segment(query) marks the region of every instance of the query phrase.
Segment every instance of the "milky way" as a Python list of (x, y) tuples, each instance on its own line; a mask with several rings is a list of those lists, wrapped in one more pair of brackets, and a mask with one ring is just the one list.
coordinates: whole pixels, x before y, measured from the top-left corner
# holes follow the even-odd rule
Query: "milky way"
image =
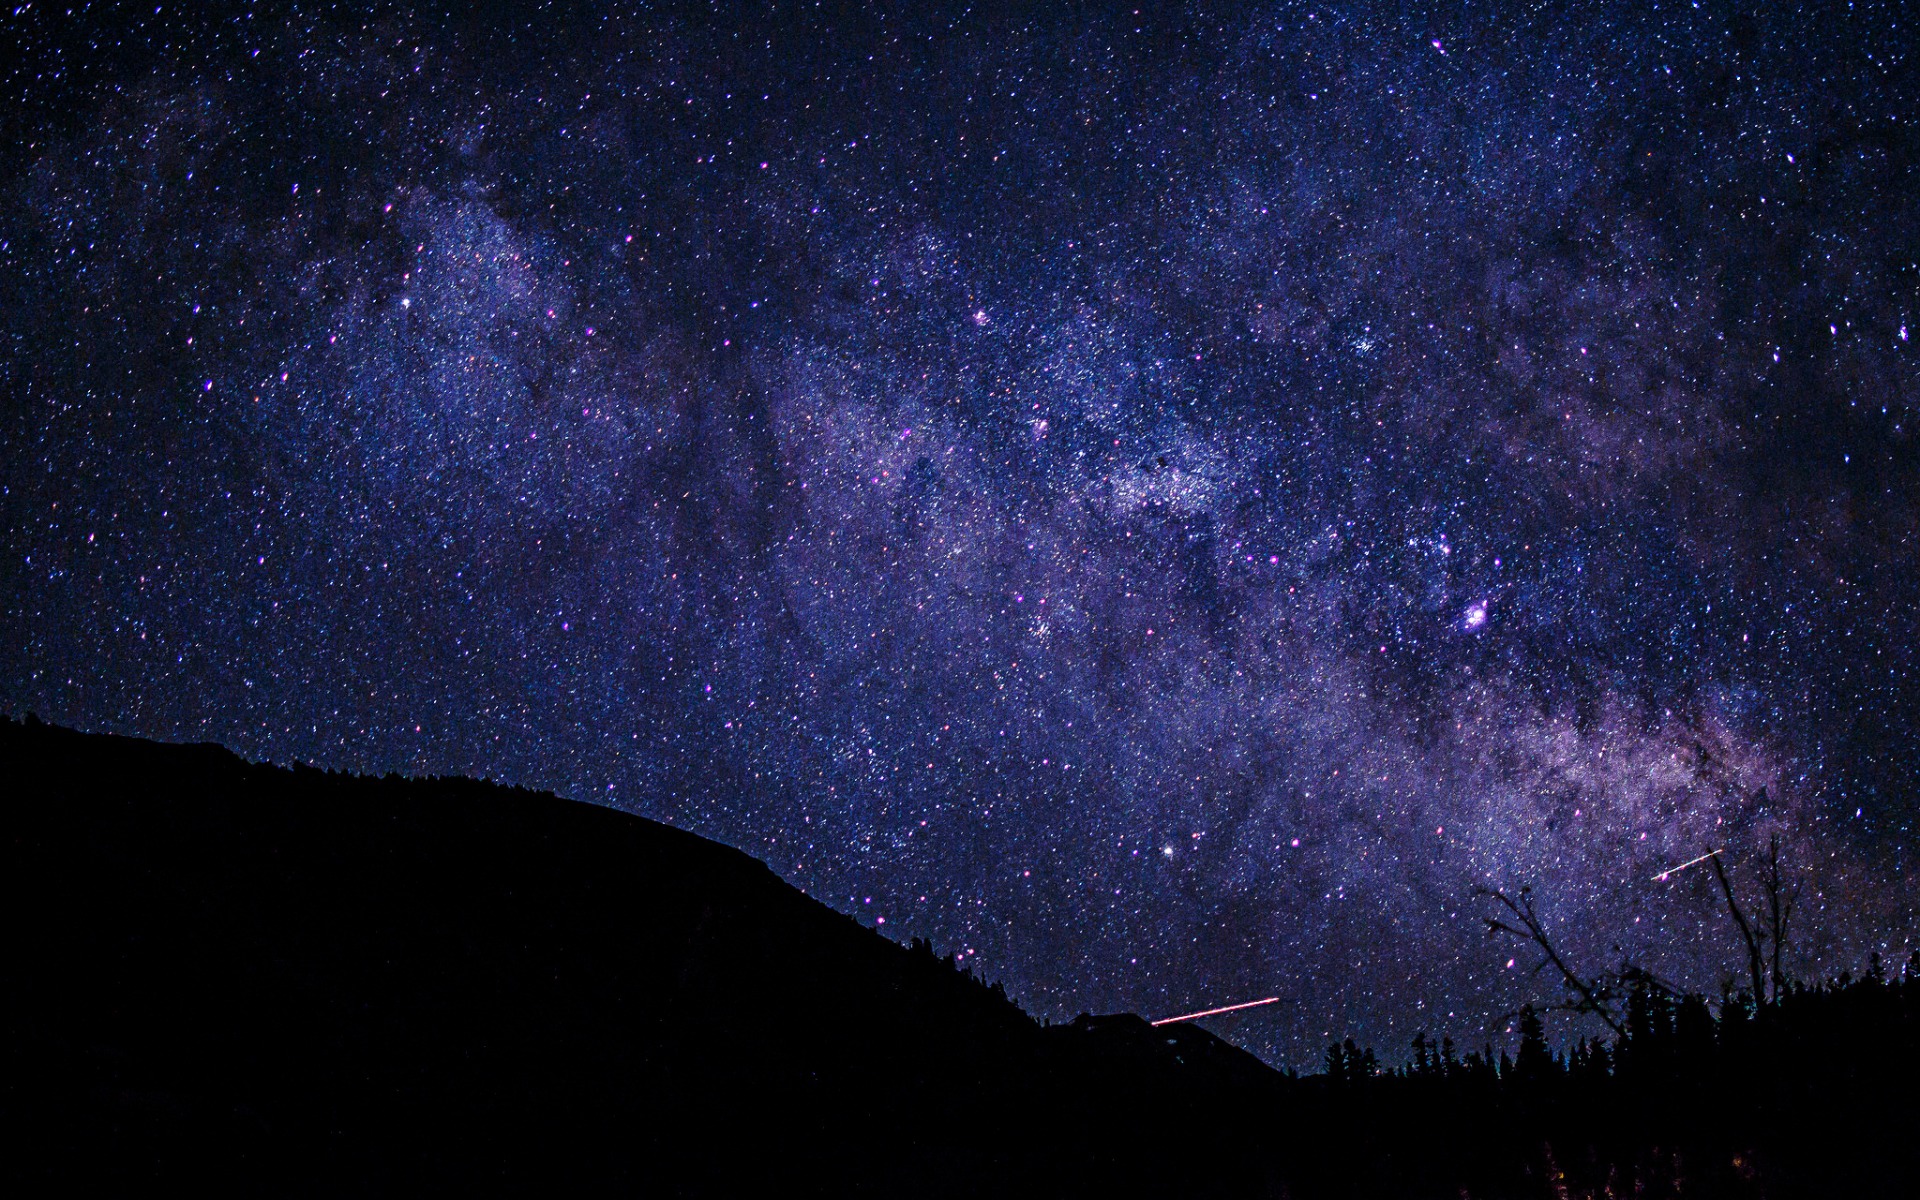
[(0, 464), (7, 540), (0, 706), (83, 727), (225, 743), (250, 756), (367, 771), (480, 775), (624, 807), (743, 847), (810, 893), (895, 937), (926, 936), (1048, 1017), (1127, 1008), (1153, 1015), (1280, 994), (1287, 1002), (1217, 1021), (1219, 1031), (1280, 1062), (1311, 1063), (1329, 1036), (1400, 1050), (1417, 1029), (1477, 1042), (1523, 1000), (1555, 998), (1526, 955), (1485, 936), (1475, 886), (1530, 887), (1583, 970), (1636, 959), (1713, 994), (1740, 963), (1709, 873), (1659, 870), (1724, 845), (1737, 884), (1753, 885), (1756, 846), (1779, 833), (1803, 891), (1798, 970), (1833, 972), (1920, 934), (1913, 864), (1920, 530), (1920, 82), (1900, 9), (1862, 6), (1755, 19), (1744, 6), (1661, 2), (1536, 15), (1465, 8), (1431, 22), (1330, 5), (1237, 6), (1170, 20), (1122, 7), (1013, 17), (985, 10), (531, 8), (457, 19), (305, 6), (16, 7), (0, 126)]

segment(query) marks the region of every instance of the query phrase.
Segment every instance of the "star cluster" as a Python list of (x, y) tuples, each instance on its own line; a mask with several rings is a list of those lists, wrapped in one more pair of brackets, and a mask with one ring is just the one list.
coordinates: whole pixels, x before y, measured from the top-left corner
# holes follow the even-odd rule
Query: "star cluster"
[(14, 8), (0, 155), (0, 478), (7, 541), (0, 702), (12, 712), (362, 771), (477, 774), (620, 806), (739, 845), (818, 897), (898, 937), (927, 936), (1046, 1015), (1130, 1008), (1153, 1015), (1282, 994), (1219, 1028), (1278, 1062), (1308, 1063), (1329, 1036), (1401, 1047), (1417, 1028), (1472, 1040), (1547, 986), (1483, 931), (1476, 886), (1532, 887), (1571, 952), (1592, 971), (1632, 957), (1709, 992), (1738, 964), (1707, 873), (1656, 873), (1724, 845), (1737, 883), (1776, 833), (1803, 889), (1801, 971), (1838, 970), (1913, 933), (1920, 413), (1920, 81), (1897, 5), (1755, 15), (1745, 5), (1667, 3), (1461, 10), (1430, 22), (1386, 7), (1272, 3), (1201, 9), (774, 6), (529, 6), (477, 16), (310, 4)]

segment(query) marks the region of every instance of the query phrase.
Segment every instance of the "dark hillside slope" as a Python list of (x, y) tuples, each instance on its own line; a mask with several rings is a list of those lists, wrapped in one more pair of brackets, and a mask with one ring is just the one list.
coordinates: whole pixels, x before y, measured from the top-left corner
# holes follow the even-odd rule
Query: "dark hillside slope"
[(1007, 1000), (924, 950), (895, 945), (799, 893), (749, 857), (683, 832), (602, 808), (465, 780), (379, 780), (250, 765), (214, 746), (171, 746), (0, 721), (9, 938), (6, 1098), (16, 1149), (6, 1173), (42, 1185), (227, 1185), (285, 1193), (585, 1184), (656, 1194), (829, 1193), (1251, 1194), (1265, 1189), (1249, 1164), (1266, 1069), (1193, 1030), (1188, 1044), (1039, 1027)]

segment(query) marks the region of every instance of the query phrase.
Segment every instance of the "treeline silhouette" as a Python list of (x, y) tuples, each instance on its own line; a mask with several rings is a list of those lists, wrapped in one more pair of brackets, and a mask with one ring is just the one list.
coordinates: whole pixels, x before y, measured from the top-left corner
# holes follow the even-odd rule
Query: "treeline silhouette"
[(1875, 954), (1865, 973), (1810, 986), (1787, 982), (1763, 1003), (1742, 992), (1711, 1004), (1699, 995), (1674, 995), (1646, 979), (1627, 992), (1619, 1036), (1583, 1038), (1561, 1052), (1549, 1047), (1540, 1013), (1529, 1007), (1518, 1014), (1518, 1048), (1459, 1051), (1450, 1038), (1415, 1035), (1407, 1065), (1382, 1071), (1372, 1053), (1348, 1042), (1328, 1048), (1326, 1073), (1300, 1082), (1321, 1088), (1325, 1105), (1318, 1120), (1346, 1164), (1308, 1181), (1318, 1194), (1493, 1197), (1920, 1196), (1920, 950), (1895, 975)]
[(1914, 1195), (1917, 983), (1913, 966), (1712, 1005), (1642, 983), (1620, 996), (1619, 1035), (1554, 1052), (1536, 1013), (1523, 1013), (1514, 1053), (1416, 1040), (1410, 1065), (1390, 1069), (1349, 1041), (1329, 1050), (1326, 1074), (1283, 1074), (1192, 1023), (1155, 1027), (1128, 1013), (1045, 1027), (921, 940), (901, 947), (801, 894), (747, 855), (627, 814), (473, 781), (378, 779), (248, 764), (215, 746), (172, 746), (0, 719), (0, 804), (9, 931), (2, 1076), (11, 1148), (0, 1168), (12, 1194), (241, 1190), (282, 1195), (591, 1190), (675, 1196), (747, 1195), (1448, 1197)]

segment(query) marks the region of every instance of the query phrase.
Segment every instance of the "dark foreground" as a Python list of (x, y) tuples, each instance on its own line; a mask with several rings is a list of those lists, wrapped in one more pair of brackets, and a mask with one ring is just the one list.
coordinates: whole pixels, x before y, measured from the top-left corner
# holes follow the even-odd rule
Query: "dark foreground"
[(1524, 1049), (1517, 1064), (1436, 1054), (1416, 1070), (1382, 1077), (1343, 1063), (1334, 1076), (1286, 1077), (1200, 1030), (1112, 1017), (1047, 1028), (922, 946), (899, 947), (799, 893), (746, 855), (613, 810), (467, 781), (378, 780), (247, 765), (219, 748), (170, 746), (0, 721), (9, 935), (5, 1177), (41, 1192), (181, 1186), (281, 1194), (578, 1188), (646, 1194), (1430, 1196), (1681, 1195), (1919, 1195), (1920, 981), (1876, 977), (1796, 992), (1754, 1014), (1648, 1000), (1622, 1044), (1568, 1062)]

